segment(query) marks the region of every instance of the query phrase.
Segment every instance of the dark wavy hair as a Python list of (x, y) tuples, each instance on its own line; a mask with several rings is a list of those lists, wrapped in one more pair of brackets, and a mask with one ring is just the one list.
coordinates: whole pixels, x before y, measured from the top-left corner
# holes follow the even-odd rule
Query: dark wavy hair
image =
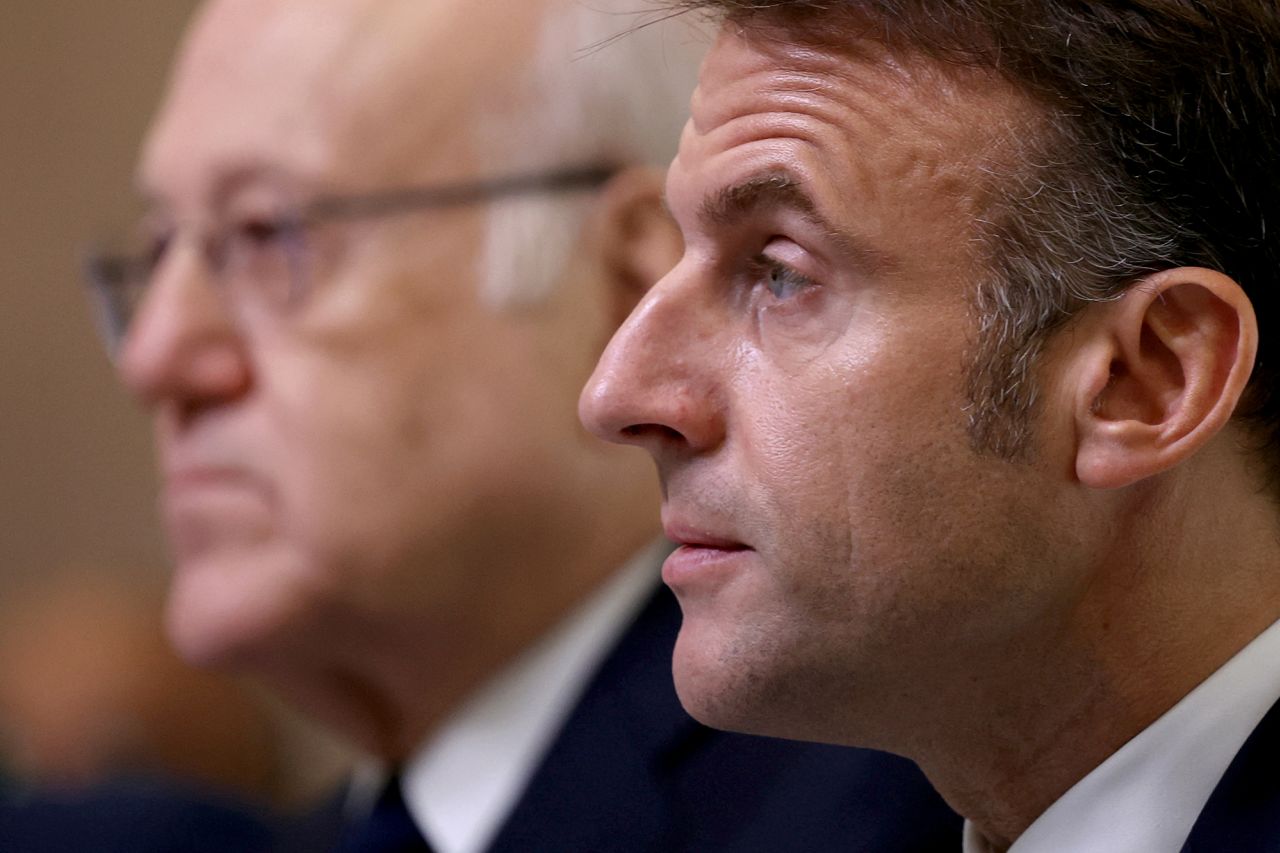
[(1253, 302), (1260, 326), (1260, 352), (1246, 395), (1235, 415), (1253, 425), (1272, 485), (1280, 482), (1280, 355), (1277, 351), (1277, 279), (1280, 273), (1280, 3), (1275, 0), (743, 0), (671, 0), (673, 10), (702, 10), (744, 25), (765, 24), (795, 38), (831, 42), (868, 36), (939, 59), (990, 69), (1041, 106), (1042, 123), (1022, 152), (1018, 169), (994, 179), (992, 216), (976, 224), (992, 274), (972, 294), (980, 330), (969, 374), (970, 432), (977, 448), (1013, 459), (1026, 453), (1038, 398), (1033, 368), (1050, 335), (1087, 302), (1116, 297), (1143, 274), (1184, 265), (1213, 267), (1238, 280)]

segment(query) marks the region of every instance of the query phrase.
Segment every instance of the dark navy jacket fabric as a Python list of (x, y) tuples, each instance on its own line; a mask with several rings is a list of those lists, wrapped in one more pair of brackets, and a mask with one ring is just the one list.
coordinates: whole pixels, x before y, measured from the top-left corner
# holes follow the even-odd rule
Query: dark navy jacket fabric
[(960, 853), (962, 824), (935, 793), (913, 763), (880, 752), (760, 738), (711, 730), (696, 723), (681, 709), (671, 680), (671, 656), (681, 616), (673, 594), (661, 587), (600, 668), (491, 848), (493, 853), (549, 853), (569, 850), (608, 853), (779, 853), (884, 851)]
[[(491, 853), (871, 853), (959, 853), (962, 823), (943, 803), (912, 763), (883, 753), (730, 734), (697, 725), (680, 707), (671, 679), (671, 653), (680, 622), (679, 606), (669, 591), (660, 587), (600, 666), (491, 847)], [(80, 796), (47, 797), (0, 805), (0, 853), (214, 853), (325, 853), (336, 845), (342, 828), (341, 795), (297, 820), (270, 819), (240, 804), (172, 787), (121, 784)]]
[(1233, 760), (1195, 824), (1182, 853), (1275, 853), (1280, 850), (1280, 703), (1276, 703), (1262, 720)]
[[(671, 678), (671, 656), (681, 617), (674, 595), (660, 587), (598, 669), (513, 810), (489, 848), (489, 853), (828, 853), (960, 853), (963, 822), (937, 797), (913, 763), (883, 753), (722, 733), (697, 724), (680, 707)], [(312, 815), (306, 833), (314, 839), (317, 827), (338, 825), (333, 810)]]
[(227, 853), (269, 853), (275, 849), (274, 827), (265, 814), (233, 798), (172, 783), (126, 780), (82, 792), (11, 796), (0, 799), (0, 850), (4, 853)]

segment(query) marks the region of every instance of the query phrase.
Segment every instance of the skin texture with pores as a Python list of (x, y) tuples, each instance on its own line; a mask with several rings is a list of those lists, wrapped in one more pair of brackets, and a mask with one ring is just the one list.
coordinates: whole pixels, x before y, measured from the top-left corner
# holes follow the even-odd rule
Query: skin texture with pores
[[(712, 725), (839, 740), (853, 716), (878, 745), (900, 745), (878, 731), (920, 698), (900, 674), (948, 664), (939, 651), (987, 647), (995, 655), (1010, 632), (1043, 615), (1026, 606), (1053, 573), (1025, 571), (1029, 558), (1073, 545), (1023, 507), (1043, 504), (1049, 490), (1039, 470), (978, 457), (968, 447), (961, 388), (970, 326), (966, 292), (980, 270), (964, 239), (982, 199), (974, 196), (975, 168), (993, 143), (982, 116), (1015, 114), (1019, 104), (1001, 89), (973, 104), (964, 80), (921, 98), (917, 78), (931, 72), (878, 57), (850, 68), (839, 54), (724, 36), (707, 62), (668, 185), (668, 202), (688, 241), (684, 260), (649, 296), (615, 340), (585, 401), (589, 418), (668, 424), (685, 438), (640, 436), (656, 456), (666, 491), (664, 522), (746, 544), (734, 572), (673, 580), (686, 616), (674, 663), (677, 683), (686, 706)], [(646, 387), (632, 410), (592, 412), (592, 398), (618, 381)], [(735, 211), (730, 187), (793, 186), (794, 190), (764, 190), (746, 213)]]
[(1229, 421), (1256, 353), (1257, 323), (1240, 286), (1220, 272), (1188, 267), (1153, 274), (1116, 300), (1088, 306), (1052, 338), (1035, 369), (1039, 399), (1027, 458), (1012, 462), (972, 449), (964, 382), (975, 350), (974, 286), (988, 274), (976, 225), (989, 211), (991, 181), (1019, 166), (1018, 134), (1035, 125), (1037, 106), (997, 75), (866, 40), (833, 47), (755, 22), (741, 27), (730, 21), (710, 51), (667, 185), (667, 200), (687, 243), (684, 258), (646, 296), (609, 345), (579, 402), (582, 419), (597, 435), (649, 450), (663, 479), (663, 527), (681, 546), (663, 568), (685, 614), (673, 668), (682, 703), (701, 721), (735, 730), (889, 749), (915, 759), (946, 798), (993, 842), (1007, 845), (1061, 794), (1280, 616), (1275, 509), (1257, 486), (1239, 427)]

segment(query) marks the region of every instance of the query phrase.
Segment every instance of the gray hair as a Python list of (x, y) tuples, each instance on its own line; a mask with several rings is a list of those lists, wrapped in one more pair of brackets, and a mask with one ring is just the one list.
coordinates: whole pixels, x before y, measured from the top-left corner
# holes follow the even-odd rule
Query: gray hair
[[(477, 131), (481, 162), (498, 175), (543, 170), (559, 166), (628, 165), (665, 166), (674, 155), (707, 39), (704, 31), (688, 20), (635, 8), (636, 0), (569, 0), (548, 12), (529, 66), (504, 95), (508, 105), (478, 119)], [(482, 296), (493, 306), (531, 305), (547, 297), (569, 262), (592, 201), (582, 193), (514, 197), (492, 205), (482, 257)]]

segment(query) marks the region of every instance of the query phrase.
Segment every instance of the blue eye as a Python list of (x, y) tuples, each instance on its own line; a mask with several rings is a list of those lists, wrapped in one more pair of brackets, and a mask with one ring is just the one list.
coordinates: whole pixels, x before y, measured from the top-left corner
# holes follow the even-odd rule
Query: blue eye
[(792, 268), (769, 257), (763, 255), (757, 258), (763, 283), (773, 297), (779, 301), (791, 298), (812, 287), (814, 283), (811, 279)]

